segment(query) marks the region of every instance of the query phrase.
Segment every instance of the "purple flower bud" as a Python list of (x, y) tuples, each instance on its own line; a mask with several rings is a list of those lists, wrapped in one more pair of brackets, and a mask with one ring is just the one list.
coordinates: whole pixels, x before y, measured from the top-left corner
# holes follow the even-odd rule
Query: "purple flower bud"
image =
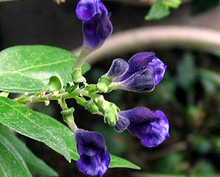
[(118, 59), (114, 60), (110, 68), (110, 69), (106, 75), (111, 78), (112, 78), (113, 84), (112, 82), (113, 87), (120, 89), (122, 89), (135, 92), (148, 92), (153, 90), (155, 86), (156, 85), (162, 80), (165, 73), (166, 67), (166, 65), (156, 57), (154, 53), (150, 52), (142, 52), (144, 53), (139, 53), (135, 55), (127, 62), (121, 59)]
[(83, 21), (84, 44), (84, 46), (92, 50), (96, 49), (102, 46), (105, 41), (109, 36), (112, 32), (113, 27), (109, 18), (110, 16), (107, 10), (103, 4), (100, 0), (80, 0), (78, 4), (77, 3), (76, 13), (78, 18)]
[(141, 144), (146, 147), (156, 147), (169, 137), (169, 123), (164, 113), (163, 112), (158, 110), (154, 112), (144, 107), (139, 107), (135, 108), (117, 113), (120, 115), (119, 120), (120, 123), (120, 117), (123, 117), (123, 119), (127, 119), (131, 122), (127, 128), (133, 135), (141, 139)]
[(104, 175), (108, 168), (110, 163), (110, 155), (107, 150), (106, 144), (104, 139), (100, 133), (87, 131), (80, 129), (75, 132), (75, 137), (77, 145), (77, 149), (80, 156), (80, 158), (77, 162), (77, 166), (78, 168), (83, 174), (91, 176), (100, 177)]
[(127, 62), (125, 60), (121, 59), (117, 59), (113, 60), (112, 64), (107, 74), (106, 75), (111, 78), (112, 78), (112, 81), (116, 81), (121, 78), (121, 76), (125, 73), (129, 66)]
[(129, 119), (125, 117), (124, 118), (122, 113), (122, 116), (119, 111), (118, 116), (118, 121), (116, 123), (115, 127), (116, 131), (121, 132), (125, 130), (126, 130), (130, 123)]

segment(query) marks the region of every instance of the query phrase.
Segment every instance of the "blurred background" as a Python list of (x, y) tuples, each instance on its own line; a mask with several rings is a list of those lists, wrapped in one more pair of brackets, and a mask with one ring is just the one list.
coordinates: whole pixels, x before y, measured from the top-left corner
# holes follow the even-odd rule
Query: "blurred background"
[[(135, 138), (127, 132), (120, 133), (116, 133), (113, 128), (106, 125), (102, 122), (102, 117), (92, 115), (76, 104), (73, 100), (69, 100), (69, 104), (75, 107), (76, 111), (76, 121), (78, 126), (90, 130), (95, 130), (101, 132), (105, 138), (110, 152), (127, 159), (141, 166), (142, 170), (138, 171), (126, 169), (110, 169), (105, 176), (135, 177), (172, 176), (182, 175), (185, 176), (220, 176), (220, 84), (220, 58), (216, 53), (194, 50), (187, 47), (177, 47), (173, 46), (165, 49), (160, 47), (142, 46), (141, 50), (127, 51), (119, 55), (111, 52), (111, 56), (105, 55), (101, 60), (93, 62), (92, 70), (85, 75), (90, 83), (96, 83), (100, 76), (106, 73), (113, 59), (119, 57), (127, 60), (134, 54), (143, 50), (154, 51), (159, 58), (168, 66), (164, 80), (159, 84), (153, 92), (144, 94), (132, 93), (118, 90), (106, 95), (106, 99), (115, 103), (122, 109), (130, 109), (136, 106), (144, 106), (154, 110), (160, 109), (165, 112), (170, 122), (170, 138), (157, 148), (149, 149), (141, 146), (139, 139)], [(81, 46), (82, 42), (81, 22), (76, 18), (75, 11), (77, 1), (69, 0), (59, 5), (50, 0), (23, 0), (25, 1), (3, 2), (0, 3), (0, 49), (2, 50), (8, 47), (19, 45), (25, 45), (42, 44), (60, 47), (71, 51)], [(114, 28), (113, 34), (143, 27), (157, 27), (163, 29), (164, 25), (168, 26), (173, 25), (180, 26), (194, 26), (198, 28), (205, 28), (213, 30), (220, 33), (220, 7), (215, 0), (204, 1), (200, 0), (188, 1), (184, 3), (177, 9), (171, 10), (171, 14), (164, 19), (156, 21), (145, 21), (144, 18), (150, 8), (147, 3), (133, 3), (130, 1), (113, 1), (109, 0), (104, 2), (106, 6), (111, 13), (111, 18)], [(42, 144), (33, 140), (20, 136), (26, 143), (29, 148), (39, 157), (58, 172), (61, 177), (78, 177), (83, 176), (76, 168), (75, 162), (69, 163), (61, 156)], [(35, 109), (55, 117), (57, 120), (62, 121), (60, 113), (59, 107), (55, 102), (45, 108), (43, 104), (34, 104)], [(201, 47), (205, 44), (201, 43)], [(220, 38), (215, 40), (220, 41)]]

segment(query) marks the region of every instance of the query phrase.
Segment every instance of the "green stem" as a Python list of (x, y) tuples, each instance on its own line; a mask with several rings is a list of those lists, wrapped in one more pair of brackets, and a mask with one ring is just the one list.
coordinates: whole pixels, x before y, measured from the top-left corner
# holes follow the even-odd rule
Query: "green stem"
[(78, 128), (75, 123), (76, 122), (66, 122), (70, 129), (75, 133), (75, 132)]
[(80, 68), (81, 68), (83, 63), (85, 59), (91, 52), (92, 51), (88, 49), (83, 47), (78, 57), (76, 62), (73, 67), (73, 70)]
[(63, 111), (64, 110), (68, 110), (69, 109), (64, 98), (62, 97), (58, 102), (60, 105)]
[(72, 92), (73, 93), (65, 92), (57, 94), (53, 95), (55, 94), (50, 93), (43, 96), (34, 96), (36, 95), (26, 96), (25, 94), (13, 100), (19, 103), (24, 104), (38, 102), (43, 102), (47, 100), (49, 101), (54, 100), (59, 100), (64, 99), (64, 100), (73, 98), (74, 99), (77, 101), (79, 101), (81, 105), (84, 105), (86, 101), (84, 98), (80, 97), (81, 96), (79, 95), (84, 96), (91, 98), (95, 98), (99, 95), (95, 93), (90, 93), (90, 92), (84, 89), (77, 89)]
[(74, 98), (79, 105), (84, 106), (86, 105), (87, 101), (86, 102), (85, 98), (77, 96), (74, 97)]
[(14, 99), (14, 101), (18, 102), (19, 103), (25, 104), (27, 103), (40, 102), (44, 102), (46, 100), (58, 100), (62, 98), (67, 99), (72, 98), (76, 95), (78, 95), (78, 93), (76, 92), (71, 93), (65, 92), (63, 93), (61, 93), (56, 95), (49, 93), (51, 94), (46, 94), (46, 95), (41, 97), (32, 95), (28, 97), (26, 97), (22, 96)]
[(63, 117), (63, 119), (67, 124), (72, 131), (75, 132), (78, 128), (75, 123), (74, 120), (73, 111), (74, 113), (74, 108), (68, 108), (68, 107), (64, 98), (61, 98), (58, 103), (59, 103), (61, 107), (64, 110), (61, 113)]

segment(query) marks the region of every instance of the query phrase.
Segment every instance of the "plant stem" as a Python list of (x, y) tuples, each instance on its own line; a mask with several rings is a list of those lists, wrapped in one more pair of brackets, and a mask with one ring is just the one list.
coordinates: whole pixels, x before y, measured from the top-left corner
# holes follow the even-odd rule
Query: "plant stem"
[(14, 101), (15, 101), (22, 104), (32, 103), (39, 102), (43, 102), (47, 100), (49, 101), (54, 100), (59, 100), (64, 99), (64, 100), (73, 98), (74, 99), (77, 101), (79, 101), (81, 105), (85, 104), (86, 102), (86, 100), (79, 96), (85, 96), (91, 98), (95, 98), (99, 95), (96, 93), (90, 93), (86, 90), (84, 88), (82, 89), (77, 89), (72, 92), (73, 93), (65, 92), (57, 94), (50, 93), (42, 96), (38, 95), (39, 96), (35, 95), (26, 96), (25, 94), (19, 97), (14, 99)]
[(63, 93), (62, 93), (55, 95), (51, 93), (47, 94), (46, 95), (41, 97), (32, 95), (28, 97), (26, 97), (22, 96), (14, 99), (14, 101), (18, 102), (19, 103), (25, 104), (27, 103), (40, 102), (44, 102), (46, 100), (58, 100), (62, 98), (67, 99), (72, 98), (76, 95), (78, 95), (78, 93), (76, 92), (71, 93), (65, 92)]
[(88, 49), (84, 47), (83, 47), (78, 57), (76, 62), (73, 67), (73, 71), (74, 70), (78, 68), (82, 68), (81, 67), (85, 59), (91, 52), (92, 51)]
[(84, 98), (77, 96), (74, 97), (74, 98), (79, 105), (84, 106), (85, 106), (87, 102)]
[(74, 113), (74, 108), (68, 108), (68, 107), (64, 98), (62, 97), (58, 102), (63, 110), (62, 113), (61, 111), (64, 120), (73, 132), (75, 132), (78, 128), (75, 123), (74, 120), (73, 111)]
[(78, 128), (75, 123), (76, 122), (66, 122), (70, 129), (75, 133), (75, 132)]

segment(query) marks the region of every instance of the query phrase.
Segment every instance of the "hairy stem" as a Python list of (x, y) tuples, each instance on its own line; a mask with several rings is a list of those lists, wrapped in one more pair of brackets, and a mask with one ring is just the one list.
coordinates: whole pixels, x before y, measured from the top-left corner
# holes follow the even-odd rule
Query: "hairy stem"
[(35, 96), (33, 95), (24, 97), (23, 95), (20, 97), (14, 99), (15, 102), (16, 100), (16, 102), (24, 104), (29, 103), (39, 102), (43, 102), (47, 100), (58, 100), (62, 98), (67, 99), (72, 98), (76, 95), (78, 94), (75, 92), (71, 93), (66, 92), (59, 94), (55, 95), (51, 93), (45, 95), (41, 97), (42, 96)]
[[(28, 95), (24, 94), (19, 97), (14, 99), (14, 101), (15, 101), (22, 104), (32, 103), (39, 102), (43, 102), (49, 100), (47, 101), (55, 100), (62, 101), (67, 99), (71, 99), (72, 98), (79, 102), (80, 102), (81, 106), (82, 105), (86, 103), (86, 100), (81, 97), (84, 96), (91, 98), (95, 98), (99, 95), (96, 92), (92, 93), (89, 92), (84, 88), (80, 89), (77, 89), (70, 93), (69, 92), (65, 92), (57, 94), (50, 93), (43, 95)], [(61, 108), (65, 109), (65, 107), (63, 107)], [(61, 104), (63, 105), (65, 106), (65, 104)]]
[(81, 49), (81, 51), (78, 57), (76, 62), (73, 67), (73, 70), (79, 68), (81, 68), (83, 63), (85, 59), (92, 51), (84, 47)]

